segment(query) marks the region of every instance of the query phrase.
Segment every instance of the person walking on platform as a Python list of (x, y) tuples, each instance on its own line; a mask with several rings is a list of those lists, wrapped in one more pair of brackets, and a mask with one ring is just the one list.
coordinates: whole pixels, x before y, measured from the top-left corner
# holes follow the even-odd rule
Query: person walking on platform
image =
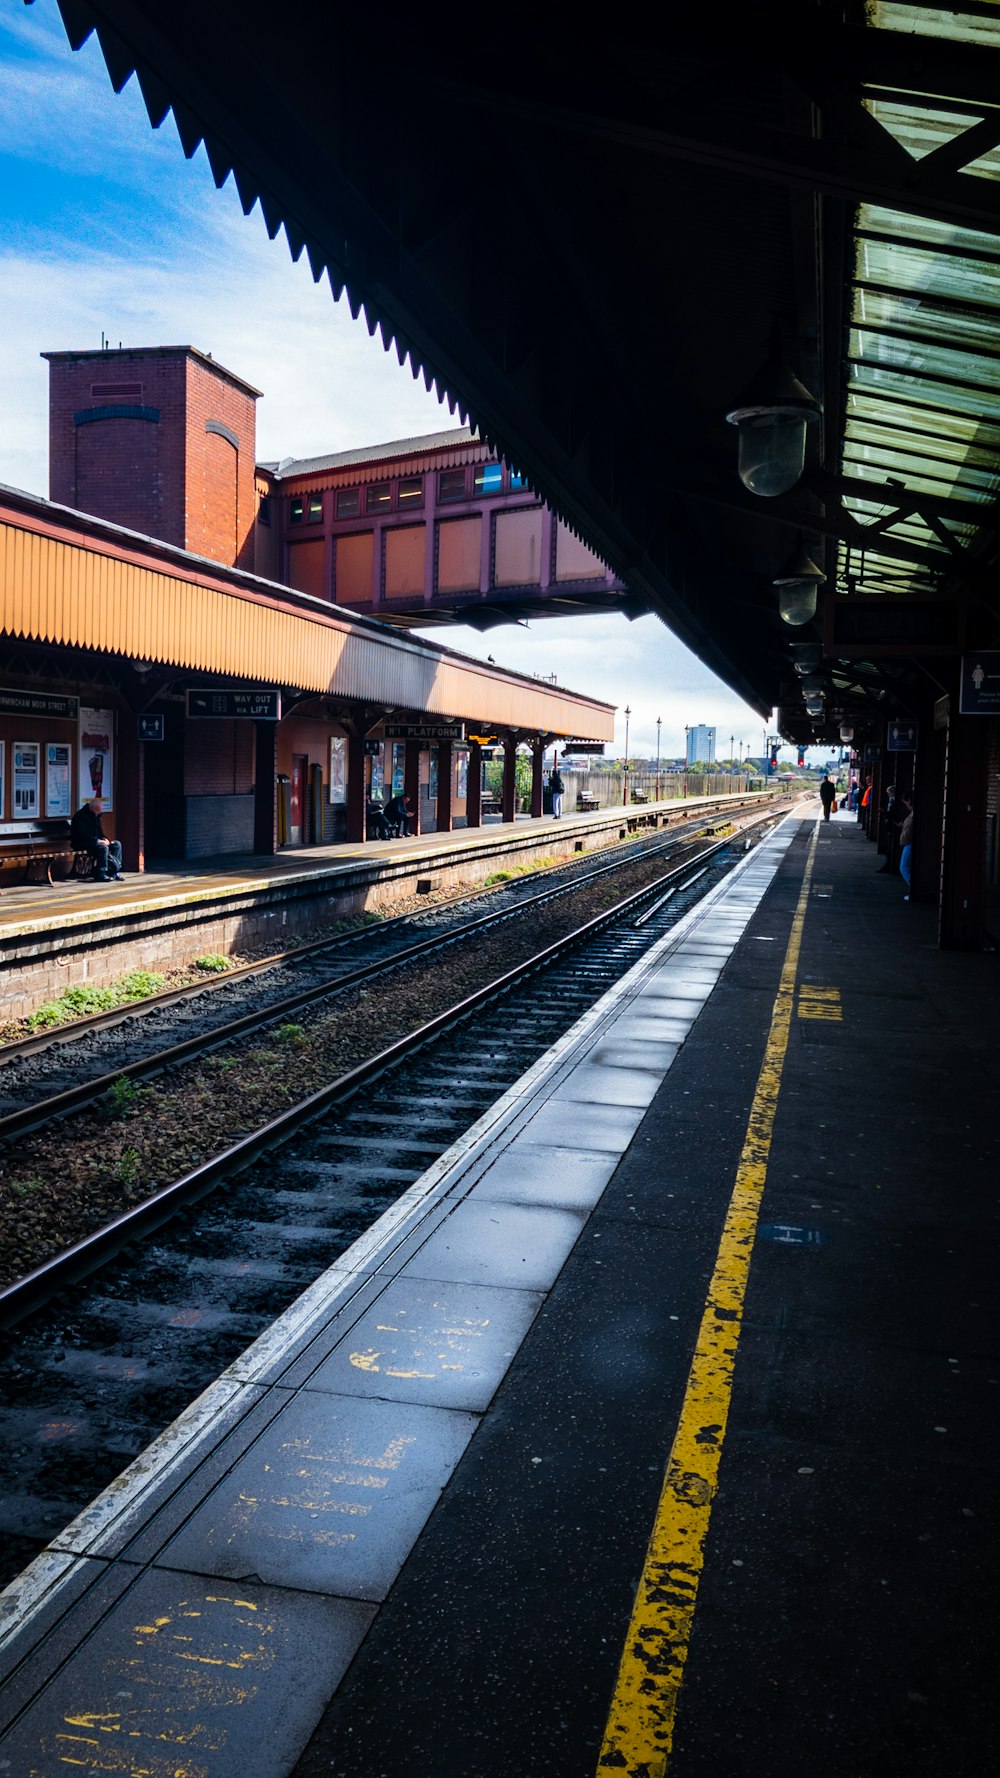
[(906, 892), (903, 899), (908, 902), (910, 897), (913, 824), (914, 818), (912, 800), (904, 795), (901, 799), (905, 813), (899, 836), (900, 850), (899, 869), (906, 888)]
[(828, 774), (823, 779), (819, 787), (819, 794), (823, 808), (823, 821), (830, 821), (831, 811), (835, 807), (836, 793), (835, 787)]
[(564, 782), (558, 768), (557, 760), (550, 775), (549, 786), (552, 799), (552, 808), (553, 818), (561, 818), (562, 810), (564, 791)]
[(93, 858), (95, 880), (123, 880), (121, 843), (104, 835), (101, 818), (102, 799), (95, 796), (84, 802), (71, 820), (71, 842), (75, 851), (86, 852)]

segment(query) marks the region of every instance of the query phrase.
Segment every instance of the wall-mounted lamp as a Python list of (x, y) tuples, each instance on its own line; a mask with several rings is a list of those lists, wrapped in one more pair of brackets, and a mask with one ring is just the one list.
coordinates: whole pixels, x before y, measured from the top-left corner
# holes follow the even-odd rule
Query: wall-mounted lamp
[(844, 742), (852, 742), (854, 735), (854, 728), (849, 724), (842, 724), (840, 728), (840, 739)]
[(785, 622), (797, 626), (807, 623), (814, 617), (816, 609), (818, 585), (825, 583), (826, 576), (808, 555), (804, 543), (800, 542), (793, 556), (773, 582), (779, 593), (779, 614)]
[(748, 490), (762, 497), (774, 497), (789, 490), (800, 478), (804, 465), (807, 427), (820, 418), (820, 406), (773, 349), (766, 363), (747, 388), (737, 406), (726, 414), (727, 421), (739, 428), (738, 474)]

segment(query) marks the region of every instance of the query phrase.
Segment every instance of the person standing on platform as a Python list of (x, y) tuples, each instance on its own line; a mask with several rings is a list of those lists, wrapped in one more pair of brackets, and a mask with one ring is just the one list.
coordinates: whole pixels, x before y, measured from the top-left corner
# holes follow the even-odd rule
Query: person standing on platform
[(914, 818), (912, 800), (904, 795), (901, 799), (905, 813), (899, 836), (900, 848), (899, 870), (905, 884), (906, 892), (903, 899), (908, 902), (910, 897), (913, 825)]
[(560, 818), (562, 814), (562, 808), (564, 792), (564, 782), (559, 771), (557, 758), (550, 776), (549, 784), (552, 800), (552, 808), (553, 818)]
[(71, 821), (71, 842), (75, 850), (88, 853), (94, 861), (95, 880), (122, 880), (123, 874), (121, 870), (122, 856), (121, 843), (104, 836), (101, 818), (102, 799), (96, 796), (86, 800)]
[(819, 787), (819, 794), (823, 808), (823, 821), (830, 821), (831, 811), (835, 804), (836, 793), (835, 787), (828, 774), (823, 779)]

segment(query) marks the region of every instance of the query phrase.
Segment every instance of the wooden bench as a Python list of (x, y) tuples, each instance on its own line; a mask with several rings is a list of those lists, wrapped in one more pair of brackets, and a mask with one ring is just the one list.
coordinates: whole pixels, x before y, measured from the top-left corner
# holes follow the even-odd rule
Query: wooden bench
[(593, 793), (580, 791), (577, 795), (577, 802), (578, 812), (594, 812), (600, 807), (599, 798)]
[(650, 800), (649, 793), (644, 790), (634, 790), (631, 794), (631, 799), (634, 804), (641, 805), (648, 804)]
[(491, 792), (483, 791), (481, 797), (481, 817), (502, 813), (502, 802), (499, 796)]
[(52, 874), (55, 866), (63, 865), (60, 881), (72, 876), (82, 879), (93, 877), (94, 863), (91, 853), (74, 849), (71, 842), (69, 823), (62, 821), (24, 821), (0, 824), (0, 872), (10, 868), (24, 871), (27, 882), (44, 880), (53, 887), (58, 879)]

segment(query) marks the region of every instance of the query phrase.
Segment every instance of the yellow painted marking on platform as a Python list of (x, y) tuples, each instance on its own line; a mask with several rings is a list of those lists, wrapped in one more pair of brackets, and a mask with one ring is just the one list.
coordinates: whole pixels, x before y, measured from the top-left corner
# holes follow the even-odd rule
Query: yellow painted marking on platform
[(843, 1017), (840, 990), (834, 987), (821, 987), (803, 983), (799, 988), (797, 1013), (800, 1019), (817, 1019), (841, 1022)]
[(813, 834), (773, 1010), (766, 1047), (674, 1439), (622, 1655), (597, 1768), (599, 1778), (614, 1770), (628, 1778), (664, 1778), (668, 1765), (728, 1415), (745, 1292), (768, 1163), (783, 1066), (788, 1043), (803, 928), (816, 852), (818, 829)]

